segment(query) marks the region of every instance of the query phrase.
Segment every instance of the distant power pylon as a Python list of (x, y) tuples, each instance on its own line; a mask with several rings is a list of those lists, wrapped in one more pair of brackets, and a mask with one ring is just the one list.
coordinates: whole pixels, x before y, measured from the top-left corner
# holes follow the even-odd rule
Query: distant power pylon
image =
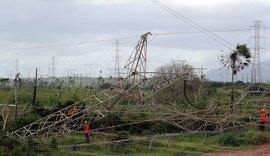
[(52, 71), (52, 75), (51, 76), (54, 81), (55, 78), (55, 72), (56, 68), (55, 70), (56, 61), (55, 56), (52, 56), (52, 63), (51, 67)]
[(120, 43), (119, 40), (115, 40), (115, 59), (114, 72), (114, 76), (115, 78), (119, 78), (120, 76), (120, 62), (119, 64), (120, 57), (119, 53), (120, 51), (119, 47)]
[(19, 60), (17, 58), (16, 60), (15, 73), (15, 77), (19, 72)]
[(261, 25), (261, 21), (254, 21), (254, 25), (251, 27), (254, 27), (255, 35), (251, 37), (255, 38), (254, 39), (254, 50), (252, 66), (251, 75), (251, 83), (261, 83), (262, 81), (262, 75), (261, 66), (260, 53), (260, 49), (263, 49), (260, 46), (260, 38), (262, 38), (262, 36), (260, 34), (260, 29), (264, 27), (262, 26)]

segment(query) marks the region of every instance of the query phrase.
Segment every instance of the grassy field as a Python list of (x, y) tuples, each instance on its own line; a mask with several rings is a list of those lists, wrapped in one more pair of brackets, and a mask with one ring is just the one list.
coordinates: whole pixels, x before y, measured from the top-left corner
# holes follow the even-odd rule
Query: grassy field
[[(114, 128), (103, 131), (113, 136), (105, 137), (105, 134), (97, 134), (93, 136), (95, 141), (91, 144), (85, 142), (83, 134), (73, 134), (63, 137), (49, 138), (47, 142), (41, 142), (35, 139), (33, 143), (26, 143), (22, 145), (14, 140), (14, 147), (12, 150), (5, 148), (6, 142), (13, 144), (8, 139), (0, 141), (0, 153), (9, 153), (13, 156), (17, 151), (25, 151), (25, 155), (44, 155), (62, 156), (63, 155), (85, 155), (89, 154), (98, 155), (124, 155), (137, 156), (150, 155), (157, 156), (172, 155), (195, 156), (205, 152), (213, 151), (219, 148), (232, 149), (247, 148), (251, 146), (263, 143), (268, 142), (270, 134), (269, 132), (263, 133), (258, 131), (256, 127), (251, 126), (246, 128), (241, 128), (224, 132), (225, 133), (213, 135), (207, 134), (202, 135), (196, 134), (188, 134), (173, 130), (169, 124), (165, 124), (158, 121), (153, 121), (135, 125), (144, 130), (142, 131), (137, 131), (136, 128), (124, 128), (120, 129)], [(84, 88), (52, 89), (38, 89), (37, 99), (37, 103), (35, 111), (33, 111), (32, 104), (32, 95), (33, 91), (31, 89), (21, 88), (18, 92), (18, 99), (20, 115), (19, 120), (15, 121), (14, 118), (10, 117), (6, 130), (12, 131), (36, 120), (47, 114), (90, 96), (98, 92), (97, 90), (88, 90)], [(138, 113), (135, 111), (138, 106), (134, 102), (127, 99), (122, 99), (117, 106), (118, 110), (129, 112), (128, 114), (122, 113), (112, 114), (102, 121), (109, 125), (113, 125), (117, 122), (132, 122), (151, 119), (153, 117), (146, 114), (150, 106), (144, 105), (140, 106), (142, 112)], [(249, 95), (242, 101), (247, 105), (238, 105), (236, 111), (237, 116), (246, 115), (250, 115), (249, 119), (257, 121), (259, 116), (257, 109), (261, 107), (269, 109), (270, 101), (268, 95), (259, 99), (259, 96), (253, 95)], [(193, 102), (198, 103), (206, 101), (206, 105), (214, 105), (221, 110), (220, 113), (228, 112), (229, 110), (231, 87), (221, 87), (215, 89), (213, 93), (205, 99), (199, 98), (197, 94)], [(181, 104), (173, 102), (163, 104), (162, 108), (155, 108), (155, 113), (161, 115), (171, 115), (163, 108), (185, 112), (194, 111), (194, 108), (186, 104)], [(14, 104), (14, 89), (8, 89), (6, 90), (0, 90), (0, 103), (5, 104)], [(236, 97), (235, 99), (239, 99), (246, 86), (238, 86), (234, 89)], [(175, 132), (179, 132), (179, 135), (171, 136), (162, 136), (163, 133)], [(120, 139), (128, 139), (128, 142), (117, 143), (113, 142)], [(47, 149), (38, 151), (34, 147), (41, 147)], [(121, 115), (121, 121), (117, 116)], [(4, 137), (3, 133), (0, 137)], [(24, 152), (20, 153), (24, 156)], [(9, 150), (12, 152), (7, 152)]]
[[(153, 140), (145, 137), (139, 136), (130, 135), (127, 137), (131, 140), (125, 143), (121, 143), (105, 144), (103, 141), (103, 145), (99, 145), (100, 142), (102, 142), (102, 137), (98, 138), (92, 143), (84, 143), (84, 135), (71, 135), (67, 136), (63, 139), (57, 143), (57, 147), (56, 151), (52, 152), (48, 152), (47, 154), (52, 155), (63, 155), (67, 154), (72, 155), (82, 155), (86, 153), (97, 155), (118, 155), (141, 156), (145, 155), (156, 156), (160, 156), (164, 155), (169, 156), (174, 155), (193, 156), (197, 156), (203, 153), (213, 151), (217, 149), (229, 149), (233, 150), (242, 149), (247, 149), (257, 144), (260, 144), (269, 141), (269, 136), (270, 132), (266, 132), (264, 133), (256, 131), (256, 128), (252, 128), (243, 130), (240, 131), (228, 132), (221, 135), (212, 135), (208, 136), (196, 134), (192, 135), (182, 134), (170, 137), (166, 136), (155, 137)], [(50, 146), (51, 141), (47, 141), (47, 146)], [(65, 145), (74, 145), (69, 147), (64, 148)], [(78, 144), (84, 145), (80, 147), (77, 147)], [(43, 153), (42, 155), (47, 155)]]

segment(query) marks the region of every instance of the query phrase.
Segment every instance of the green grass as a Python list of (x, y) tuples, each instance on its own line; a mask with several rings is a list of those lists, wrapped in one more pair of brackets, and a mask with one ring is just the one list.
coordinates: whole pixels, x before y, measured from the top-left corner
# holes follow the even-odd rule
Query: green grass
[[(37, 94), (37, 101), (41, 106), (46, 107), (53, 107), (59, 102), (63, 103), (68, 100), (79, 101), (89, 96), (94, 94), (96, 92), (93, 90), (89, 91), (84, 88), (73, 88), (71, 89), (38, 89)], [(23, 88), (19, 88), (17, 93), (18, 97), (18, 102), (22, 105), (31, 105), (32, 101), (33, 91), (32, 89)], [(0, 90), (0, 103), (5, 103), (14, 104), (14, 91), (13, 89), (9, 89), (7, 90)]]
[[(93, 145), (77, 148), (72, 148), (70, 154), (66, 152), (46, 152), (38, 154), (42, 156), (53, 155), (51, 156), (78, 155), (76, 152), (84, 152), (95, 153), (103, 155), (108, 154), (138, 156), (150, 155), (157, 156), (176, 155), (195, 156), (200, 154), (200, 153), (213, 151), (218, 148), (235, 149), (248, 147), (269, 141), (270, 132), (263, 133), (256, 131), (257, 127), (252, 127), (238, 131), (227, 132), (221, 135), (187, 135), (183, 134), (176, 137), (160, 137), (155, 139), (150, 147), (151, 141), (149, 140), (136, 140), (128, 143), (116, 145)], [(37, 99), (38, 102), (41, 107), (53, 108), (59, 103), (64, 104), (67, 100), (71, 100), (75, 102), (83, 99), (95, 93), (95, 90), (88, 91), (83, 88), (74, 88), (72, 89), (42, 89), (38, 90)], [(229, 109), (230, 95), (230, 87), (225, 88), (218, 88), (216, 94), (212, 98), (220, 101), (215, 101), (215, 104), (223, 108), (220, 113), (227, 112)], [(168, 126), (163, 123), (148, 123), (148, 129), (141, 133), (129, 132), (129, 137), (141, 137), (147, 135), (157, 134), (162, 133), (161, 130), (167, 132)], [(85, 139), (83, 134), (77, 134), (75, 135), (69, 135), (65, 137), (57, 137), (57, 143), (59, 146), (64, 145), (76, 144), (83, 143)], [(31, 105), (32, 99), (32, 90), (28, 89), (20, 89), (18, 92), (18, 100), (21, 105)], [(0, 103), (14, 103), (14, 90), (0, 91), (0, 92)], [(237, 107), (236, 111), (237, 115), (257, 113), (257, 108), (253, 107), (253, 105), (248, 105), (251, 107), (243, 106)], [(164, 107), (174, 109), (180, 112), (184, 109), (184, 111), (194, 111), (194, 108), (176, 103), (164, 104)], [(122, 119), (127, 121), (132, 120), (145, 120), (150, 117), (143, 113), (135, 114), (130, 113), (129, 115), (123, 117)], [(131, 112), (137, 108), (133, 101), (127, 107), (125, 99), (118, 104), (118, 110), (128, 110)], [(263, 107), (263, 105), (270, 102), (268, 97), (263, 97), (262, 102), (256, 107)], [(235, 89), (237, 99), (245, 87)], [(164, 108), (155, 108), (157, 113), (168, 113)], [(244, 100), (253, 100), (259, 97), (249, 96)], [(95, 140), (106, 140), (104, 136), (100, 135)], [(44, 147), (50, 147), (50, 139), (45, 143)], [(255, 115), (251, 118), (256, 121), (260, 117)], [(118, 133), (115, 129), (111, 129), (111, 133)], [(139, 107), (147, 107), (147, 105), (143, 105)], [(29, 115), (29, 121), (31, 119)]]
[[(135, 138), (135, 140), (128, 143), (123, 144), (105, 145), (91, 145), (83, 147), (77, 148), (73, 148), (72, 150), (76, 151), (94, 153), (105, 155), (105, 154), (124, 155), (134, 156), (151, 155), (149, 156), (169, 155), (167, 156), (174, 155), (196, 156), (202, 153), (209, 152), (213, 151), (218, 148), (233, 149), (246, 148), (248, 145), (242, 144), (238, 147), (229, 146), (225, 146), (220, 143), (220, 138), (222, 135), (205, 136), (201, 135), (187, 135), (183, 134), (176, 137), (168, 137), (164, 138), (164, 137), (155, 138), (151, 145), (151, 140), (142, 140), (142, 137), (133, 135), (129, 135), (130, 138)], [(74, 144), (79, 143), (84, 141), (84, 135), (77, 134), (75, 135), (71, 135), (59, 140), (59, 145), (70, 144)], [(242, 135), (242, 132), (236, 135), (238, 137)], [(97, 140), (100, 139), (101, 140), (106, 138), (99, 137)], [(226, 133), (223, 135), (231, 135)]]

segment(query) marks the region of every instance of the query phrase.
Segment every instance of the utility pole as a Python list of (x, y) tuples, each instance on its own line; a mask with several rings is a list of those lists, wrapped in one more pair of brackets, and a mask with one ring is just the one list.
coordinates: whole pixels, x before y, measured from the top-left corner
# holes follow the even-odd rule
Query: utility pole
[(17, 91), (18, 83), (22, 82), (21, 81), (20, 76), (19, 78), (19, 73), (17, 73), (14, 80), (14, 90), (15, 98), (14, 96), (15, 100), (14, 98), (16, 110), (15, 115), (15, 120), (17, 120), (18, 112), (18, 106), (17, 95)]
[(47, 79), (48, 83), (50, 83), (51, 70), (51, 66), (49, 62), (48, 67), (48, 74), (46, 75), (48, 75), (46, 79)]
[(101, 73), (102, 75), (102, 70), (100, 70), (98, 80), (98, 87), (99, 91), (100, 91), (103, 79)]
[(260, 38), (262, 38), (262, 36), (260, 34), (260, 29), (264, 27), (262, 26), (261, 25), (261, 21), (254, 21), (254, 25), (250, 27), (254, 27), (255, 35), (251, 37), (255, 38), (254, 39), (254, 50), (252, 66), (251, 75), (251, 83), (255, 84), (256, 83), (261, 83), (262, 81), (262, 75), (261, 66), (260, 53), (260, 49), (263, 49), (260, 46)]
[(16, 59), (16, 65), (15, 72), (15, 76), (16, 76), (19, 70), (19, 61), (20, 60)]
[(79, 83), (80, 87), (82, 87), (82, 80), (83, 74), (79, 74), (80, 84)]
[(51, 74), (52, 78), (52, 81), (55, 81), (55, 72), (56, 68), (55, 70), (56, 61), (55, 56), (52, 56), (52, 66), (51, 64), (52, 68), (51, 66), (52, 70), (52, 76)]
[(17, 87), (19, 75), (18, 70), (18, 59), (16, 59), (16, 65), (15, 72), (14, 87), (14, 98), (15, 106), (16, 107), (15, 110), (16, 108), (15, 112), (16, 110), (15, 115), (15, 120), (17, 120), (18, 113), (18, 109), (17, 94)]
[(33, 98), (32, 103), (32, 107), (34, 107), (35, 109), (36, 105), (36, 99), (37, 85), (37, 67), (35, 73), (34, 85)]
[(203, 66), (201, 66), (200, 71), (200, 80), (202, 81), (204, 78), (203, 70), (204, 70)]

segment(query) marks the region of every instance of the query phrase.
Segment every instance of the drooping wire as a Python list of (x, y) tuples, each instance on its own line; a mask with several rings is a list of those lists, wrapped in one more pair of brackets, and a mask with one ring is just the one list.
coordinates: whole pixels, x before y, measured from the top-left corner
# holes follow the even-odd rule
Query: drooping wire
[[(117, 39), (106, 39), (102, 40), (97, 40), (81, 42), (67, 43), (52, 44), (48, 45), (40, 46), (26, 47), (18, 48), (14, 48), (0, 49), (0, 51), (8, 51), (23, 50), (38, 49), (47, 48), (62, 47), (71, 46), (82, 45), (94, 43), (100, 43), (105, 42), (114, 41)], [(118, 39), (128, 39), (140, 37), (141, 36), (127, 36), (129, 37), (125, 37), (117, 38)]]
[[(199, 34), (204, 32), (198, 31), (190, 31), (188, 32), (172, 32), (156, 33), (151, 33), (154, 35), (165, 35), (163, 36), (170, 35), (178, 35), (193, 34)], [(249, 31), (250, 29), (243, 28), (239, 29), (241, 28), (237, 29), (232, 29), (216, 30), (209, 31), (212, 32), (234, 32), (245, 31)], [(269, 29), (270, 29), (270, 28), (266, 28)]]
[(184, 87), (183, 85), (184, 89), (184, 96), (186, 100), (189, 104), (195, 108), (200, 109), (205, 109), (207, 108), (197, 106), (189, 101), (188, 97), (187, 96), (186, 89), (187, 83), (186, 85), (187, 81), (188, 80), (184, 80)]
[[(117, 39), (114, 39), (95, 40), (89, 41), (77, 42), (69, 43), (65, 43), (53, 44), (37, 46), (29, 47), (24, 47), (10, 48), (0, 49), (0, 51), (8, 51), (25, 50), (38, 49), (49, 48), (60, 47), (73, 46), (77, 46), (81, 45), (98, 43), (114, 41)], [(151, 39), (153, 40), (158, 36), (162, 36), (177, 35), (194, 34), (206, 33), (202, 31), (190, 31), (188, 32), (173, 32), (155, 33), (151, 33), (155, 36)], [(235, 32), (244, 31), (248, 31), (251, 29), (247, 29), (244, 28), (240, 29), (234, 29), (218, 30), (208, 31), (211, 32)], [(138, 35), (136, 36), (131, 36), (116, 38), (118, 39), (128, 39), (141, 37)], [(270, 28), (264, 28), (266, 29), (270, 29)]]
[[(190, 25), (194, 28), (198, 30), (204, 34), (211, 38), (225, 47), (229, 49), (231, 49), (232, 44), (221, 37), (208, 30), (200, 25), (191, 20), (178, 12), (172, 9), (160, 2), (156, 0), (149, 0), (152, 2), (163, 9), (170, 13), (179, 19)], [(224, 42), (221, 42), (222, 41)]]

